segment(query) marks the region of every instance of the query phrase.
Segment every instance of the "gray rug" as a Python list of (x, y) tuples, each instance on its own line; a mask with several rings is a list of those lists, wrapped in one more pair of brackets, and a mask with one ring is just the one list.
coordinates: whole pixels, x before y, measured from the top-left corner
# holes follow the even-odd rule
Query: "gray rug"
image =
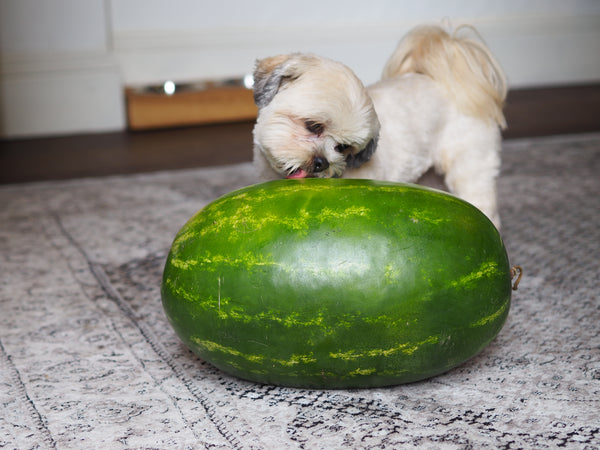
[(382, 389), (327, 391), (290, 389), (255, 384), (229, 377), (194, 356), (180, 343), (163, 315), (159, 293), (162, 265), (175, 233), (189, 217), (210, 200), (253, 181), (250, 165), (0, 187), (0, 448), (258, 448), (263, 449), (318, 448), (600, 448), (600, 134), (588, 135), (506, 141), (500, 186), (502, 231), (512, 264), (521, 264), (526, 273), (515, 295), (508, 320), (498, 337), (480, 354), (456, 369), (428, 381)]

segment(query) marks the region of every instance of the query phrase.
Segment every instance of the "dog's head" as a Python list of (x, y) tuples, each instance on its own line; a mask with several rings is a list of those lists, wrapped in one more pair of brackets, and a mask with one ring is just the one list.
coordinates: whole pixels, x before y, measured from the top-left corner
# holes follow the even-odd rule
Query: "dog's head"
[(339, 63), (309, 54), (292, 54), (268, 58), (258, 61), (254, 74), (254, 98), (260, 112), (254, 130), (255, 157), (264, 157), (279, 176), (296, 178), (305, 177), (339, 177), (347, 167), (355, 168), (369, 160), (375, 150), (380, 126), (371, 99), (363, 85), (350, 69)]

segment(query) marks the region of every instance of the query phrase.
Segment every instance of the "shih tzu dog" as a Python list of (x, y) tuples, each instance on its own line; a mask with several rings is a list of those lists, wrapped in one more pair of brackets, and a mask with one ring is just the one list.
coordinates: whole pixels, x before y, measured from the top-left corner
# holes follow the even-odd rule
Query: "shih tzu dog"
[(260, 111), (254, 129), (254, 163), (260, 179), (315, 177), (337, 177), (362, 178), (415, 183), (430, 167), (442, 175), (448, 190), (482, 210), (496, 226), (500, 225), (496, 197), (496, 180), (500, 164), (501, 128), (506, 127), (502, 110), (507, 88), (503, 72), (488, 48), (479, 40), (459, 36), (467, 27), (459, 27), (453, 35), (436, 26), (423, 26), (415, 29), (402, 39), (385, 66), (381, 81), (366, 88), (350, 69), (343, 64), (310, 54), (297, 53), (272, 57), (258, 61), (254, 73), (254, 99)]

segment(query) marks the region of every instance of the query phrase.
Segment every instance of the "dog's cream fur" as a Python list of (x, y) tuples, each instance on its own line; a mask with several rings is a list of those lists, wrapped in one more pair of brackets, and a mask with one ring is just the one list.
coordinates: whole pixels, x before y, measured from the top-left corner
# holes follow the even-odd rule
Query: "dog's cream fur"
[(363, 178), (413, 183), (431, 167), (443, 176), (449, 190), (479, 208), (499, 227), (496, 194), (496, 180), (499, 170), (501, 137), (499, 128), (505, 126), (502, 108), (506, 93), (504, 74), (490, 52), (481, 42), (449, 34), (438, 26), (426, 26), (415, 29), (402, 40), (384, 68), (382, 80), (366, 89), (351, 70), (342, 64), (310, 54), (281, 55), (259, 61), (254, 74), (255, 82), (254, 93), (259, 112), (254, 131), (254, 163), (261, 179), (305, 176)]

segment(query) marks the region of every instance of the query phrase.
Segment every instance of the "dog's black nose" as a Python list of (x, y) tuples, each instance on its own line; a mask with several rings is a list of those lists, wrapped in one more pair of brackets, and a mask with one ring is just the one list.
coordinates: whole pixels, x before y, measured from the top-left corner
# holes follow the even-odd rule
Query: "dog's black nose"
[(313, 171), (316, 172), (321, 172), (325, 170), (329, 167), (329, 163), (327, 159), (319, 156), (318, 156), (313, 159)]

